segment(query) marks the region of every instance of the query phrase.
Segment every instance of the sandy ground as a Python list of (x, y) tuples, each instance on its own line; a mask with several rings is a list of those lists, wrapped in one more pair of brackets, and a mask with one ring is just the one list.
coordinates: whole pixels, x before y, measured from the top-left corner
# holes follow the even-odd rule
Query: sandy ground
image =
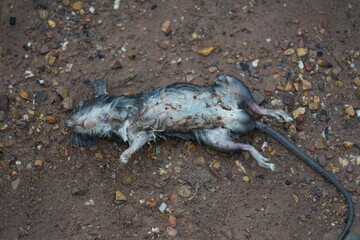
[(292, 124), (285, 124), (269, 118), (267, 122), (288, 137), (338, 178), (351, 193), (356, 207), (356, 220), (351, 230), (360, 234), (360, 175), (359, 112), (360, 108), (359, 49), (359, 28), (360, 4), (357, 0), (339, 1), (332, 0), (184, 1), (121, 1), (119, 9), (115, 10), (112, 1), (86, 0), (82, 1), (2, 0), (0, 6), (0, 239), (270, 239), (337, 239), (345, 220), (347, 211), (343, 196), (333, 187), (272, 139), (257, 131), (241, 139), (259, 149), (266, 142), (263, 154), (269, 157), (277, 167), (276, 173), (260, 167), (245, 153), (219, 153), (198, 144), (177, 139), (160, 140), (141, 149), (125, 167), (118, 162), (119, 154), (127, 148), (126, 144), (104, 140), (89, 148), (79, 148), (71, 144), (69, 133), (63, 122), (81, 101), (94, 97), (90, 83), (105, 76), (109, 81), (109, 92), (114, 95), (130, 94), (176, 82), (190, 82), (201, 85), (209, 84), (220, 74), (229, 74), (241, 79), (258, 94), (264, 97), (263, 107), (284, 109), (297, 118)]

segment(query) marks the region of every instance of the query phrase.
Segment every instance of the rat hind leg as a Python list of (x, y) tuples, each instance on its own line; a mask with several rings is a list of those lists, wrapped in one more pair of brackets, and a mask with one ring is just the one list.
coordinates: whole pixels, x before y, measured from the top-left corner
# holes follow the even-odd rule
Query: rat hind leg
[(268, 163), (269, 159), (260, 154), (254, 147), (248, 144), (244, 144), (235, 142), (231, 139), (227, 130), (220, 128), (215, 129), (210, 129), (212, 130), (207, 129), (198, 134), (198, 139), (203, 143), (212, 148), (222, 151), (237, 151), (241, 150), (248, 151), (261, 167), (269, 168), (274, 171), (275, 169), (275, 165), (271, 163)]
[[(287, 113), (282, 110), (271, 109), (267, 109), (263, 108), (256, 104), (254, 100), (248, 87), (240, 80), (234, 77), (226, 75), (220, 75), (216, 80), (217, 85), (219, 85), (221, 90), (222, 88), (226, 89), (226, 91), (233, 91), (239, 94), (240, 100), (244, 102), (245, 102), (246, 106), (253, 112), (260, 115), (266, 115), (274, 117), (277, 119), (283, 118), (286, 122), (290, 122), (294, 120), (287, 114)], [(215, 86), (215, 88), (219, 88), (217, 87)]]
[(258, 105), (253, 101), (249, 100), (245, 100), (246, 103), (249, 109), (253, 112), (260, 115), (265, 115), (274, 117), (279, 120), (281, 118), (283, 118), (286, 122), (290, 122), (294, 120), (284, 111), (280, 109), (269, 109), (263, 108)]

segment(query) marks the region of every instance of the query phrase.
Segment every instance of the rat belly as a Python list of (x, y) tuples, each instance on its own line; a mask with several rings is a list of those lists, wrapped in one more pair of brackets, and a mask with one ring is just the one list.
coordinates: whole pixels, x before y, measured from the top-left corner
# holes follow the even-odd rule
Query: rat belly
[(140, 121), (144, 129), (150, 129), (154, 131), (181, 132), (187, 132), (198, 129), (227, 128), (235, 132), (247, 132), (248, 128), (253, 122), (251, 118), (247, 112), (237, 106), (237, 101), (232, 99), (229, 101), (223, 102), (221, 97), (215, 94), (204, 91), (198, 92), (186, 91), (182, 91), (178, 93), (171, 92), (162, 94), (161, 96), (150, 100), (141, 115)]

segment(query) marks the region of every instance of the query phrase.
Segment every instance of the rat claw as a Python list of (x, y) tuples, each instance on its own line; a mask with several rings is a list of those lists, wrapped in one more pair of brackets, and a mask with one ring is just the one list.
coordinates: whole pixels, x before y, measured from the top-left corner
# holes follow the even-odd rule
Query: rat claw
[(284, 117), (284, 120), (287, 122), (292, 122), (293, 120), (294, 119), (289, 116), (286, 117)]
[(268, 165), (271, 170), (274, 171), (275, 171), (276, 167), (275, 168), (275, 164), (269, 163), (269, 165)]
[(125, 156), (123, 155), (125, 154), (122, 154), (119, 159), (123, 164), (124, 162), (124, 164), (128, 162), (128, 158)]
[(288, 114), (282, 110), (275, 110), (271, 115), (277, 119), (278, 121), (281, 118), (283, 118), (286, 122), (290, 122), (294, 120), (288, 115), (290, 114)]

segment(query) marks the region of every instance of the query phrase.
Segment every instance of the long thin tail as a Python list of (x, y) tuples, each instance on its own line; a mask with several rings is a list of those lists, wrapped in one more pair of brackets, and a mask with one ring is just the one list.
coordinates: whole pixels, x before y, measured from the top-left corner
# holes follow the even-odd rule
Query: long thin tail
[(354, 205), (351, 198), (351, 195), (337, 179), (323, 168), (316, 162), (293, 144), (285, 137), (281, 134), (269, 126), (260, 121), (256, 121), (255, 127), (260, 130), (264, 132), (268, 135), (276, 140), (284, 146), (295, 155), (300, 159), (310, 166), (314, 170), (319, 173), (327, 180), (337, 188), (344, 196), (346, 200), (348, 207), (348, 216), (346, 224), (343, 229), (338, 239), (343, 240), (346, 235), (350, 229), (354, 219)]

